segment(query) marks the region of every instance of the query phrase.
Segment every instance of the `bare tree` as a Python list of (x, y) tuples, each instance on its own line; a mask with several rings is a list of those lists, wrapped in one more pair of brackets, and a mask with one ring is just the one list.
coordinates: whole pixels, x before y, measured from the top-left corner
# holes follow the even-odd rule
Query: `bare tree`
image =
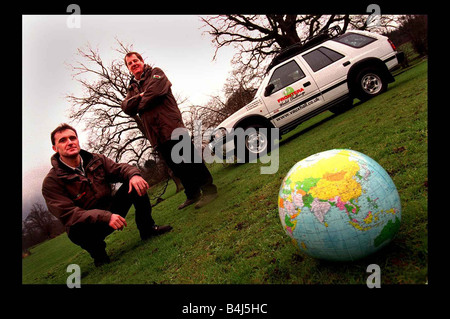
[(428, 55), (428, 21), (426, 15), (407, 15), (402, 18), (402, 25), (401, 30), (410, 40), (415, 51), (421, 56)]
[(372, 27), (366, 23), (368, 15), (335, 14), (331, 15), (310, 14), (304, 15), (288, 15), (271, 14), (267, 15), (221, 15), (202, 18), (208, 33), (216, 47), (214, 58), (221, 47), (233, 45), (239, 50), (234, 59), (235, 65), (240, 69), (242, 73), (255, 75), (261, 72), (268, 62), (267, 58), (272, 56), (289, 46), (302, 41), (338, 24), (343, 32), (350, 28), (355, 29), (373, 29), (370, 31), (382, 32), (390, 28), (397, 27), (399, 16), (381, 16), (377, 27)]
[(120, 54), (120, 58), (113, 60), (108, 66), (103, 62), (97, 50), (88, 45), (84, 48), (78, 49), (78, 54), (81, 59), (72, 64), (67, 65), (71, 68), (73, 78), (80, 83), (84, 91), (83, 96), (77, 96), (69, 93), (66, 97), (72, 105), (70, 117), (73, 121), (83, 121), (90, 133), (87, 145), (89, 150), (101, 153), (118, 161), (124, 158), (129, 163), (142, 163), (149, 158), (152, 151), (152, 147), (146, 138), (141, 120), (138, 116), (131, 117), (122, 112), (121, 103), (126, 96), (129, 79), (129, 74), (123, 62), (122, 57), (131, 50), (132, 46), (128, 46), (117, 40), (119, 46), (116, 51)]
[[(247, 75), (239, 69), (235, 69), (231, 73), (223, 87), (224, 96), (218, 95), (210, 96), (210, 100), (204, 105), (197, 105), (184, 109), (183, 116), (186, 126), (193, 135), (196, 129), (195, 125), (196, 121), (201, 121), (202, 126), (202, 130), (201, 134), (204, 134), (206, 130), (211, 129), (211, 131), (221, 122), (229, 116), (240, 109), (252, 100), (256, 91), (256, 86), (261, 79)], [(209, 140), (204, 140), (203, 143), (209, 142)]]
[(213, 41), (216, 45), (216, 49), (215, 56), (220, 48), (231, 44), (236, 46), (240, 50), (235, 59), (247, 68), (253, 69), (258, 69), (262, 62), (269, 56), (276, 54), (282, 49), (296, 43), (300, 42), (302, 38), (316, 34), (322, 30), (328, 28), (333, 24), (341, 23), (345, 31), (350, 21), (349, 15), (285, 15), (271, 14), (269, 15), (222, 15), (202, 18), (202, 20), (209, 29), (208, 33), (213, 37)]
[(64, 232), (64, 228), (60, 221), (53, 216), (45, 207), (45, 206), (39, 203), (35, 203), (32, 207), (29, 214), (23, 222), (22, 227), (22, 248), (27, 248), (38, 243), (58, 235)]

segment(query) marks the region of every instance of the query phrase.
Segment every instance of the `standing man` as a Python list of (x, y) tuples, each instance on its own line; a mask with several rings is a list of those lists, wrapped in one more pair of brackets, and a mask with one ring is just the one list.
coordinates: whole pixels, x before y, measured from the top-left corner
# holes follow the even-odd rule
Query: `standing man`
[[(158, 151), (169, 167), (180, 180), (184, 187), (187, 200), (178, 207), (182, 209), (196, 202), (195, 208), (203, 207), (217, 197), (217, 188), (213, 183), (213, 179), (204, 162), (196, 163), (191, 159), (184, 158), (180, 163), (175, 163), (171, 156), (172, 148), (180, 141), (171, 139), (172, 132), (177, 128), (185, 128), (180, 111), (171, 90), (171, 83), (161, 69), (148, 66), (138, 52), (128, 52), (124, 59), (127, 68), (133, 74), (128, 89), (127, 95), (121, 106), (123, 111), (130, 116), (139, 114), (146, 131), (146, 135), (154, 149)], [(191, 140), (190, 144), (192, 156), (197, 151)], [(186, 134), (181, 138), (190, 138), (186, 129)]]
[[(127, 224), (125, 218), (130, 207), (134, 204), (136, 224), (142, 240), (164, 233), (171, 230), (171, 226), (157, 226), (151, 216), (151, 205), (147, 194), (148, 184), (141, 176), (139, 170), (135, 167), (124, 163), (119, 164), (102, 155), (88, 152), (80, 148), (76, 130), (68, 124), (61, 124), (51, 134), (52, 148), (56, 152), (51, 158), (52, 167), (43, 182), (42, 191), (49, 211), (64, 224), (70, 240), (90, 253), (96, 267), (111, 261), (105, 250), (106, 244), (104, 239), (115, 230), (122, 230)], [(111, 183), (122, 182), (123, 184), (113, 196), (112, 194)]]

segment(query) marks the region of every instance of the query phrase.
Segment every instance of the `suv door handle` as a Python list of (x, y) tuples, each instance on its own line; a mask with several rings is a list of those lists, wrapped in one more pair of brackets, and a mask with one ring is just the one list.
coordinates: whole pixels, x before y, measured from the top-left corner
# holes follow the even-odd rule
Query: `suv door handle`
[(308, 81), (304, 83), (303, 86), (306, 87), (310, 85), (311, 83), (312, 82)]

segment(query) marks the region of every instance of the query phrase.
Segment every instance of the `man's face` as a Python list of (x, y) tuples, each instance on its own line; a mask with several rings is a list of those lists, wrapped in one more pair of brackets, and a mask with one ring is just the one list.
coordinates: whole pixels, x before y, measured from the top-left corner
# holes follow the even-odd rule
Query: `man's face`
[(80, 150), (79, 141), (74, 131), (69, 129), (59, 132), (55, 133), (54, 137), (55, 139), (55, 143), (52, 147), (55, 152), (59, 153), (61, 157), (72, 158), (78, 156)]
[(139, 59), (134, 53), (133, 55), (126, 57), (126, 63), (129, 70), (138, 80), (140, 77), (140, 76), (144, 70), (144, 62), (140, 60)]

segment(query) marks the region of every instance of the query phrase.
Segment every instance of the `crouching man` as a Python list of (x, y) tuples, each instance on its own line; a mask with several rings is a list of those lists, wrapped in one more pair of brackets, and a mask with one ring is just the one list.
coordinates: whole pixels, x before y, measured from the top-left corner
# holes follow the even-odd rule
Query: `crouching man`
[[(148, 184), (141, 176), (137, 168), (127, 164), (115, 162), (100, 154), (90, 153), (80, 148), (76, 130), (68, 124), (61, 124), (51, 134), (52, 148), (56, 152), (51, 158), (52, 167), (43, 182), (42, 191), (49, 211), (64, 224), (70, 240), (84, 249), (92, 256), (96, 267), (111, 262), (105, 250), (106, 244), (104, 239), (115, 230), (121, 230), (127, 226), (125, 218), (132, 204), (135, 208), (135, 218), (140, 237), (144, 240), (171, 230), (171, 226), (156, 226), (151, 214), (151, 205), (147, 194)], [(116, 193), (112, 195), (111, 183), (123, 183)]]

